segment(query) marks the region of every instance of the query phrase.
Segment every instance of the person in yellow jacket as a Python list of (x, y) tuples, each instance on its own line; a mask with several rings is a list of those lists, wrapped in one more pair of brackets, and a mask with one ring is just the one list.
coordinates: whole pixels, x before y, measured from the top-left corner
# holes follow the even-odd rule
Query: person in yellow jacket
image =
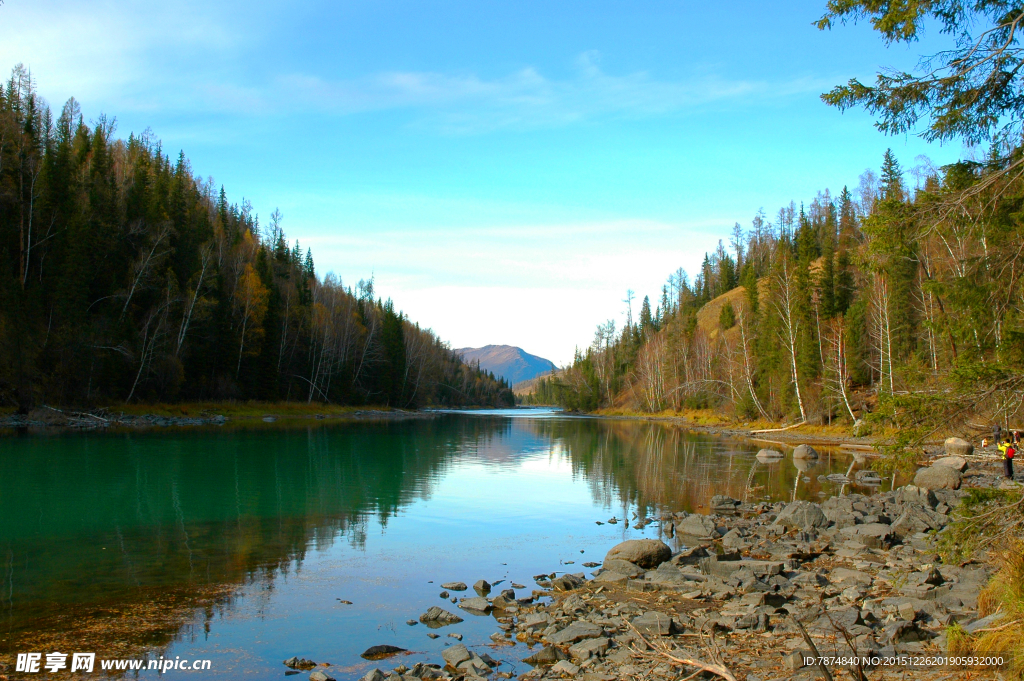
[(1003, 455), (1004, 468), (1004, 472), (1007, 479), (1013, 480), (1014, 476), (1013, 467), (1013, 461), (1016, 451), (1016, 445), (1008, 438), (1003, 442), (998, 444), (998, 448)]

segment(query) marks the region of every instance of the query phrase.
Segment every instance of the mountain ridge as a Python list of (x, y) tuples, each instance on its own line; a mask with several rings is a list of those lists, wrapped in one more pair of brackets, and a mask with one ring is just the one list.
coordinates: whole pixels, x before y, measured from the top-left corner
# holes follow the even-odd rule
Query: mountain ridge
[(466, 362), (479, 362), (480, 368), (493, 373), (497, 377), (506, 379), (510, 385), (522, 382), (558, 369), (554, 363), (547, 359), (531, 354), (516, 346), (491, 344), (478, 348), (461, 348), (454, 350)]

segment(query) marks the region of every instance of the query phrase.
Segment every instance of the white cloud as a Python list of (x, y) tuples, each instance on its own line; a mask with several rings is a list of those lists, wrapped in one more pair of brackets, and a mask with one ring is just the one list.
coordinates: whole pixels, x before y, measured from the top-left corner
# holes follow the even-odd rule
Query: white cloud
[(242, 43), (238, 23), (214, 5), (187, 0), (171, 4), (102, 0), (92, 3), (69, 3), (58, 0), (7, 0), (0, 9), (0, 67), (10, 67), (20, 62), (29, 67), (45, 92), (52, 93), (54, 99), (74, 96), (91, 107), (122, 106), (138, 109), (161, 107), (211, 74), (201, 72), (218, 58), (237, 50)]
[(243, 15), (229, 14), (231, 7), (188, 0), (169, 5), (108, 0), (84, 5), (48, 0), (8, 0), (0, 12), (0, 64), (27, 63), (57, 105), (72, 94), (90, 110), (106, 109), (112, 113), (148, 112), (231, 115), (245, 117), (273, 116), (312, 111), (342, 116), (369, 111), (406, 110), (411, 127), (449, 134), (478, 134), (500, 129), (530, 129), (561, 126), (608, 116), (643, 117), (671, 114), (718, 101), (742, 102), (819, 91), (833, 81), (797, 80), (781, 82), (724, 78), (702, 72), (674, 81), (643, 71), (616, 75), (602, 68), (596, 50), (577, 55), (570, 75), (556, 79), (529, 65), (492, 77), (469, 71), (442, 72), (409, 70), (372, 73), (346, 79), (332, 78), (310, 72), (273, 72), (272, 67), (254, 68), (249, 56), (268, 38)]
[(559, 126), (606, 116), (645, 117), (672, 113), (718, 101), (773, 98), (821, 90), (825, 83), (816, 79), (796, 79), (784, 83), (744, 80), (730, 80), (711, 75), (700, 75), (681, 81), (661, 80), (644, 71), (623, 75), (608, 74), (599, 67), (596, 50), (579, 55), (573, 76), (559, 80), (549, 78), (529, 66), (500, 77), (485, 79), (476, 74), (451, 74), (431, 72), (387, 72), (350, 80), (331, 80), (299, 73), (278, 78), (277, 88), (290, 93), (288, 100), (324, 111), (342, 114), (389, 109), (424, 109), (428, 112), (417, 120), (418, 125), (456, 134), (480, 133), (503, 128), (529, 128)]

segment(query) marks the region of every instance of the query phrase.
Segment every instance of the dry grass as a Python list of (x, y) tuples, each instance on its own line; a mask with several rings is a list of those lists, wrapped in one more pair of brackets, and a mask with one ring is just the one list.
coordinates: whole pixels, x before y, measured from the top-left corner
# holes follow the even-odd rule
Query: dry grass
[(1017, 539), (1009, 543), (999, 554), (998, 561), (1000, 568), (979, 596), (979, 612), (984, 615), (1001, 612), (1002, 616), (996, 623), (980, 632), (981, 636), (977, 638), (976, 650), (987, 655), (1000, 654), (1010, 659), (1010, 671), (1012, 678), (1024, 679), (1024, 540)]
[(948, 652), (952, 654), (994, 656), (1002, 656), (1008, 663), (1008, 678), (1024, 680), (1024, 540), (1016, 539), (1009, 542), (997, 555), (999, 570), (992, 578), (979, 597), (979, 615), (985, 616), (997, 613), (1002, 614), (994, 623), (970, 635), (957, 624), (946, 629)]

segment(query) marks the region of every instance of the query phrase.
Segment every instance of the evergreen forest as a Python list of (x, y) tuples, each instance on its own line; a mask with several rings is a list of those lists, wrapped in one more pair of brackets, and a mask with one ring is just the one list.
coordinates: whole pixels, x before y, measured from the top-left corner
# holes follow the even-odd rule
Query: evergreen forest
[(576, 411), (616, 406), (646, 412), (707, 408), (726, 411), (741, 418), (820, 424), (840, 422), (862, 426), (865, 419), (900, 425), (901, 412), (925, 412), (941, 401), (974, 401), (1008, 419), (1021, 411), (1024, 352), (1024, 289), (1022, 279), (1024, 184), (1004, 171), (1021, 156), (1016, 148), (1010, 161), (994, 156), (921, 172), (918, 186), (908, 186), (903, 169), (891, 151), (883, 157), (880, 173), (865, 172), (854, 193), (844, 186), (836, 197), (824, 190), (806, 204), (785, 206), (770, 220), (760, 211), (745, 230), (737, 222), (728, 247), (721, 242), (691, 279), (683, 269), (671, 274), (655, 302), (644, 296), (638, 311), (631, 306), (623, 329), (610, 321), (598, 327), (591, 347), (578, 351), (572, 365), (538, 387), (537, 401), (556, 401)]
[(42, 404), (71, 405), (222, 400), (298, 401), (414, 408), (427, 405), (512, 405), (509, 384), (465, 362), (430, 330), (410, 321), (391, 301), (376, 297), (372, 279), (347, 286), (335, 275), (317, 276), (311, 251), (286, 239), (279, 210), (262, 225), (248, 202), (230, 203), (224, 189), (198, 176), (182, 151), (173, 160), (150, 131), (116, 138), (116, 119), (103, 116), (86, 125), (78, 103), (72, 98), (55, 115), (39, 95), (28, 69), (18, 64), (0, 93), (0, 405), (27, 411)]

